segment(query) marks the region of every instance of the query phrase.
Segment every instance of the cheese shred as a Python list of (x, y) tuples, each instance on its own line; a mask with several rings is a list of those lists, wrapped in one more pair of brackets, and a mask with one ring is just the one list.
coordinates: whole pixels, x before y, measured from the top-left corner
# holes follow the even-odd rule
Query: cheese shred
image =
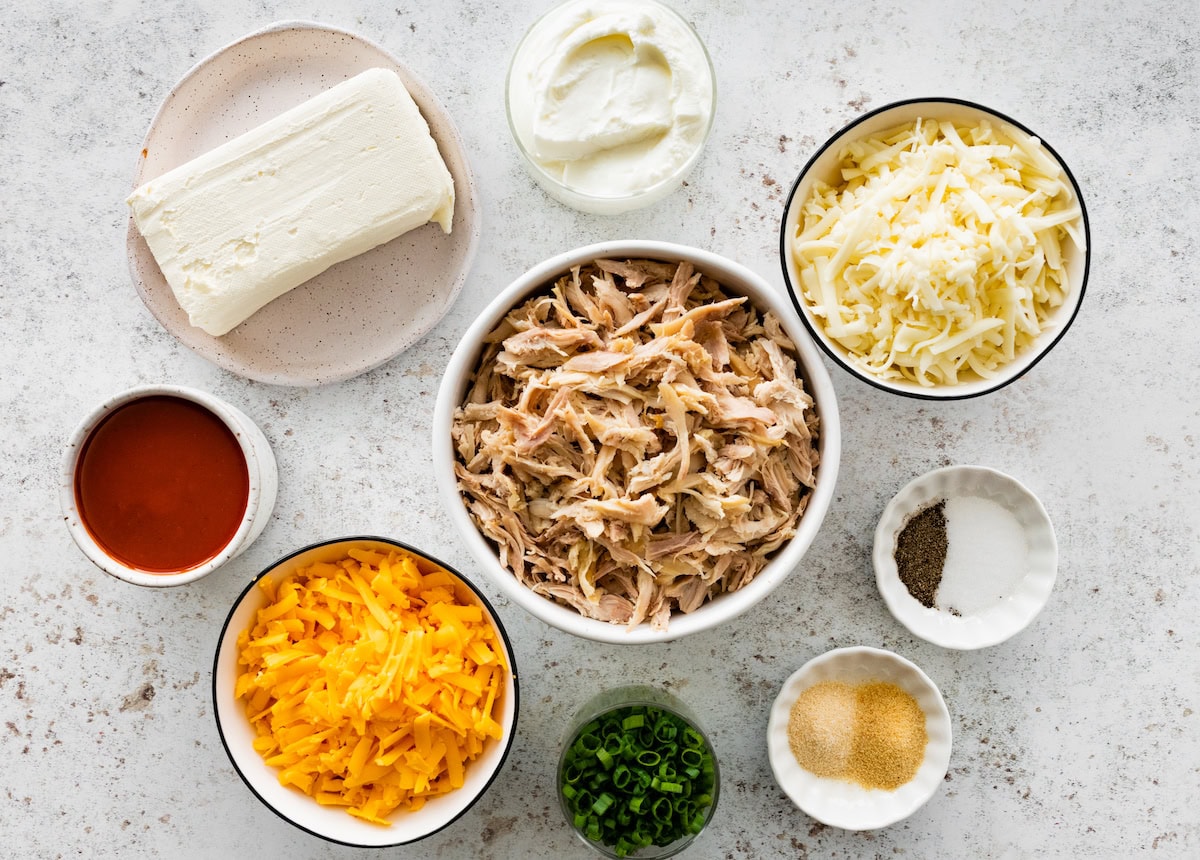
[(1013, 126), (982, 121), (977, 125), (920, 120), (878, 135), (845, 144), (839, 156), (842, 181), (834, 187), (819, 181), (805, 204), (791, 245), (804, 297), (828, 336), (847, 350), (850, 360), (868, 373), (886, 380), (908, 380), (926, 387), (957, 384), (961, 376), (991, 378), (1047, 328), (1050, 315), (1073, 291), (1063, 258), (1068, 243), (1083, 251), (1082, 210), (1062, 169), (1036, 140)]
[(265, 576), (259, 583), (269, 602), (258, 612), (253, 626), (238, 636), (239, 676), (235, 688), (258, 735), (253, 745), (268, 764), (279, 769), (279, 783), (294, 786), (324, 805), (342, 807), (353, 816), (385, 826), (396, 809), (418, 810), (428, 799), (463, 786), (467, 764), (480, 755), (489, 740), (503, 736), (497, 713), (507, 670), (505, 652), (495, 629), (468, 589), (444, 570), (405, 553), (352, 549), (343, 560), (300, 568), (277, 583)]

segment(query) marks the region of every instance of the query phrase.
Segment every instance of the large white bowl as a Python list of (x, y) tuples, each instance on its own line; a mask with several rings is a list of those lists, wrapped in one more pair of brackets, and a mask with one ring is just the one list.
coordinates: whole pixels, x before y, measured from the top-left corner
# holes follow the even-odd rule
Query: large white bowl
[[(980, 396), (1002, 388), (1024, 375), (1061, 339), (1076, 316), (1084, 295), (1089, 270), (1091, 241), (1088, 217), (1078, 183), (1065, 162), (1045, 140), (1016, 120), (984, 106), (953, 98), (919, 98), (888, 104), (860, 116), (832, 136), (803, 167), (786, 201), (780, 239), (781, 264), (788, 290), (804, 324), (823, 350), (847, 372), (882, 390), (914, 398), (930, 400), (953, 400)], [(840, 182), (840, 151), (844, 143), (863, 138), (915, 121), (919, 118), (977, 123), (986, 120), (998, 127), (1008, 124), (1038, 139), (1051, 158), (1061, 166), (1072, 193), (1082, 212), (1081, 229), (1087, 246), (1084, 250), (1065, 242), (1062, 251), (1071, 290), (1063, 304), (1051, 312), (1044, 328), (1036, 340), (1000, 369), (994, 378), (962, 377), (955, 385), (923, 386), (913, 381), (882, 379), (857, 365), (843, 346), (826, 334), (823, 322), (815, 316), (805, 298), (790, 241), (796, 234), (801, 211), (818, 180), (834, 186)]]
[[(767, 736), (769, 760), (777, 783), (799, 808), (822, 823), (849, 830), (879, 829), (911, 815), (934, 795), (943, 782), (951, 758), (952, 728), (948, 709), (935, 683), (912, 662), (887, 650), (861, 646), (834, 649), (811, 660), (787, 678), (770, 711)], [(789, 745), (788, 724), (792, 706), (806, 689), (825, 681), (859, 684), (873, 681), (895, 684), (914, 698), (926, 716), (927, 745), (924, 758), (912, 780), (894, 790), (867, 789), (852, 782), (816, 776), (799, 765)]]
[[(442, 830), (463, 815), (484, 793), (497, 776), (514, 742), (519, 704), (518, 676), (511, 642), (494, 608), (470, 580), (431, 556), (411, 546), (385, 538), (365, 536), (336, 539), (308, 546), (275, 562), (251, 582), (237, 599), (220, 633), (213, 668), (213, 698), (217, 729), (233, 766), (254, 795), (278, 816), (308, 833), (336, 843), (358, 847), (390, 847), (414, 842)], [(239, 633), (251, 626), (258, 611), (267, 601), (257, 582), (265, 575), (281, 577), (301, 566), (343, 559), (350, 548), (387, 552), (398, 548), (444, 569), (469, 589), (498, 634), (509, 666), (503, 695), (498, 699), (502, 739), (488, 741), (481, 756), (466, 765), (464, 786), (428, 801), (421, 809), (414, 812), (398, 810), (389, 817), (389, 828), (353, 817), (341, 808), (324, 806), (294, 787), (279, 784), (278, 769), (268, 766), (253, 746), (256, 733), (246, 714), (244, 702), (235, 699)]]
[[(841, 436), (835, 392), (819, 353), (781, 293), (748, 268), (710, 252), (671, 243), (632, 240), (603, 242), (566, 252), (533, 267), (503, 290), (469, 327), (452, 356), (438, 392), (433, 421), (433, 458), (441, 497), (454, 524), (475, 557), (482, 573), (508, 598), (547, 624), (584, 638), (620, 645), (668, 641), (711, 628), (746, 612), (779, 585), (797, 566), (813, 541), (832, 499), (840, 457)], [(454, 471), (455, 459), (451, 435), (453, 412), (462, 402), (479, 357), (483, 340), (511, 309), (575, 266), (600, 258), (639, 258), (674, 262), (688, 259), (697, 270), (713, 277), (734, 294), (746, 294), (759, 308), (773, 311), (798, 350), (798, 370), (813, 401), (820, 421), (819, 442), (820, 463), (815, 486), (794, 536), (747, 586), (709, 601), (691, 613), (674, 613), (666, 630), (657, 630), (645, 622), (633, 628), (587, 618), (530, 590), (500, 563), (495, 546), (476, 528), (460, 493)]]

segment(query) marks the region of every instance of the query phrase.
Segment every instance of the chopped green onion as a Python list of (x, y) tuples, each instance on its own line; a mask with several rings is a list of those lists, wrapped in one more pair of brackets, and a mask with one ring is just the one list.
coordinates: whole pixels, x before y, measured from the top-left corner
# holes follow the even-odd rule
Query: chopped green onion
[(575, 744), (575, 751), (581, 755), (594, 754), (596, 750), (601, 748), (602, 742), (600, 737), (591, 733), (585, 733), (579, 737)]
[(582, 779), (584, 772), (582, 764), (575, 762), (571, 762), (564, 768), (563, 775), (563, 781), (569, 784), (573, 784), (577, 783)]
[(711, 751), (699, 732), (673, 713), (649, 706), (624, 706), (587, 723), (565, 749), (559, 776), (560, 795), (576, 829), (590, 840), (603, 843), (622, 858), (650, 845), (666, 846), (700, 830), (709, 816), (716, 770)]
[(636, 783), (634, 790), (630, 793), (637, 794), (644, 794), (649, 787), (652, 779), (651, 774), (644, 770), (639, 769), (634, 771)]
[(659, 764), (661, 760), (661, 755), (654, 750), (646, 749), (639, 753), (636, 758), (639, 763), (647, 767), (652, 767)]

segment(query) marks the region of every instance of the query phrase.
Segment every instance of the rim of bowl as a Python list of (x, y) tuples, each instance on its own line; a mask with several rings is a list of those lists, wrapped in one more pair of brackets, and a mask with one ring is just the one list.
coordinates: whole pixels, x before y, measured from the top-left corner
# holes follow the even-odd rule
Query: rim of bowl
[[(833, 498), (840, 461), (841, 434), (836, 395), (832, 381), (808, 332), (794, 321), (795, 312), (773, 286), (746, 266), (711, 252), (689, 246), (653, 240), (614, 240), (583, 246), (556, 255), (532, 267), (505, 287), (470, 324), (450, 358), (436, 397), (432, 426), (435, 473), (444, 507), (486, 577), (506, 597), (546, 624), (583, 638), (611, 644), (639, 644), (671, 641), (712, 628), (743, 614), (766, 597), (797, 568), (816, 537)], [(573, 266), (596, 259), (616, 257), (657, 259), (664, 262), (690, 261), (702, 272), (716, 273), (716, 279), (735, 294), (746, 295), (760, 308), (772, 309), (795, 344), (806, 392), (813, 398), (821, 424), (819, 446), (821, 457), (816, 483), (794, 536), (747, 586), (709, 601), (690, 614), (674, 613), (666, 630), (656, 631), (646, 621), (629, 631), (625, 625), (591, 619), (534, 592), (499, 562), (496, 552), (471, 519), (462, 500), (454, 470), (455, 458), (450, 435), (453, 413), (460, 403), (481, 351), (482, 340), (515, 304), (545, 288), (553, 279)], [(746, 291), (732, 281), (752, 285)]]
[[(672, 173), (650, 186), (635, 193), (612, 196), (593, 195), (570, 186), (545, 171), (525, 145), (514, 123), (512, 108), (511, 86), (513, 69), (523, 47), (535, 30), (549, 18), (572, 4), (585, 5), (585, 0), (564, 0), (539, 15), (530, 25), (517, 43), (508, 64), (504, 82), (506, 120), (511, 136), (525, 165), (545, 182), (584, 202), (618, 206), (650, 199), (648, 205), (667, 193), (664, 189), (675, 186), (690, 174), (706, 146), (715, 122), (718, 101), (717, 76), (710, 52), (694, 26), (677, 10), (661, 0), (637, 0), (637, 4), (658, 6), (679, 21), (693, 37), (704, 58), (711, 85), (711, 97), (709, 103), (709, 114), (702, 137), (694, 152)], [(633, 205), (631, 209), (641, 208)]]
[[(934, 469), (913, 478), (896, 491), (881, 513), (873, 533), (872, 565), (878, 590), (892, 616), (912, 634), (929, 643), (951, 650), (978, 650), (1003, 643), (1027, 629), (1040, 614), (1048, 602), (1057, 579), (1058, 547), (1052, 520), (1040, 499), (1021, 480), (993, 467), (970, 464), (957, 464)], [(1009, 601), (978, 613), (958, 618), (941, 609), (925, 607), (915, 600), (900, 581), (894, 555), (895, 539), (907, 517), (930, 501), (921, 499), (927, 489), (954, 490), (954, 484), (972, 482), (979, 487), (998, 486), (1008, 489), (1022, 504), (1041, 531), (1036, 551), (1049, 562), (1046, 574), (1030, 569), (1018, 583)], [(1022, 527), (1028, 537), (1030, 528)]]
[[(239, 414), (232, 406), (214, 395), (191, 387), (162, 384), (148, 384), (127, 389), (107, 399), (90, 411), (77, 425), (64, 447), (60, 462), (60, 503), (62, 516), (75, 543), (93, 564), (114, 578), (136, 585), (148, 587), (170, 587), (188, 584), (208, 575), (237, 555), (253, 526), (261, 502), (263, 489), (260, 476), (258, 454), (240, 423)], [(75, 496), (75, 473), (79, 456), (86, 441), (101, 421), (118, 408), (132, 402), (152, 396), (178, 397), (200, 405), (220, 419), (235, 437), (246, 463), (248, 475), (247, 502), (238, 529), (218, 554), (199, 565), (173, 573), (156, 573), (129, 566), (107, 554), (96, 541), (83, 523)]]
[[(969, 100), (953, 97), (918, 97), (891, 102), (864, 113), (843, 126), (826, 140), (806, 162), (797, 175), (784, 202), (780, 228), (780, 262), (787, 293), (803, 324), (820, 348), (842, 369), (854, 377), (880, 390), (917, 400), (942, 401), (971, 399), (992, 393), (1020, 379), (1041, 361), (1065, 335), (1079, 313), (1085, 295), (1090, 269), (1092, 245), (1089, 216), (1079, 183), (1068, 164), (1051, 144), (1024, 124), (1004, 113)], [(1023, 131), (1036, 139), (1064, 171), (1080, 207), (1083, 232), (1086, 246), (1083, 252), (1083, 270), (1076, 290), (1072, 297), (1070, 314), (1044, 346), (1037, 346), (1035, 355), (1024, 368), (966, 393), (954, 391), (957, 386), (948, 386), (943, 394), (936, 388), (925, 391), (899, 387), (869, 375), (846, 360), (845, 356), (828, 344), (825, 335), (810, 319), (789, 274), (788, 263), (789, 248), (788, 221), (801, 183), (823, 154), (849, 136), (851, 132), (867, 121), (884, 112), (917, 104), (949, 104), (982, 112)]]
[[(919, 665), (898, 653), (878, 647), (857, 645), (837, 647), (812, 657), (788, 676), (782, 683), (769, 711), (767, 737), (769, 765), (777, 784), (797, 808), (821, 823), (847, 830), (874, 830), (892, 825), (913, 815), (934, 797), (951, 760), (953, 748), (953, 721), (940, 688)], [(940, 758), (933, 760), (941, 772), (936, 782), (931, 782), (927, 793), (915, 804), (898, 815), (883, 816), (877, 821), (872, 819), (866, 826), (825, 814), (818, 815), (799, 801), (794, 778), (788, 778), (794, 762), (804, 779), (804, 769), (796, 762), (786, 737), (791, 707), (799, 695), (819, 681), (808, 684), (795, 695), (790, 694), (800, 678), (821, 669), (828, 663), (844, 663), (860, 657), (874, 664), (891, 663), (902, 667), (916, 678), (931, 696), (934, 712), (927, 711), (922, 707), (927, 722), (938, 721), (933, 734), (939, 742), (934, 752)], [(823, 779), (812, 774), (812, 779)], [(944, 743), (940, 743), (944, 731)]]
[[(227, 757), (245, 786), (262, 804), (279, 818), (298, 829), (331, 843), (359, 848), (388, 848), (412, 844), (440, 832), (455, 823), (485, 795), (503, 769), (514, 744), (520, 709), (519, 676), (511, 639), (495, 608), (479, 588), (458, 570), (424, 551), (402, 541), (375, 535), (354, 535), (318, 541), (300, 548), (278, 559), (259, 572), (242, 590), (233, 603), (219, 631), (212, 664), (211, 692), (217, 731)], [(425, 559), (449, 572), (470, 589), (488, 611), (504, 644), (512, 680), (513, 714), (512, 725), (506, 733), (499, 758), (494, 769), (476, 795), (457, 813), (437, 828), (414, 838), (393, 842), (368, 845), (347, 841), (322, 833), (288, 817), (262, 796), (247, 777), (228, 743), (222, 723), (217, 682), (223, 643), (234, 616), (245, 599), (256, 587), (260, 580), (300, 555), (318, 548), (355, 541), (371, 541), (391, 545)], [(269, 767), (259, 758), (264, 767)]]

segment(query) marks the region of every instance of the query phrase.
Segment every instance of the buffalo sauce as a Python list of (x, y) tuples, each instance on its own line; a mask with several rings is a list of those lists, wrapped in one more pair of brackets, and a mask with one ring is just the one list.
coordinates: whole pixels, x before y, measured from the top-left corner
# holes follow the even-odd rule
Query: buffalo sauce
[(83, 525), (105, 553), (125, 565), (157, 574), (193, 569), (219, 554), (237, 533), (247, 509), (249, 493), (249, 469), (236, 436), (220, 418), (201, 405), (179, 397), (153, 395), (121, 405), (104, 418), (89, 435), (80, 452), (75, 471), (75, 498)]

